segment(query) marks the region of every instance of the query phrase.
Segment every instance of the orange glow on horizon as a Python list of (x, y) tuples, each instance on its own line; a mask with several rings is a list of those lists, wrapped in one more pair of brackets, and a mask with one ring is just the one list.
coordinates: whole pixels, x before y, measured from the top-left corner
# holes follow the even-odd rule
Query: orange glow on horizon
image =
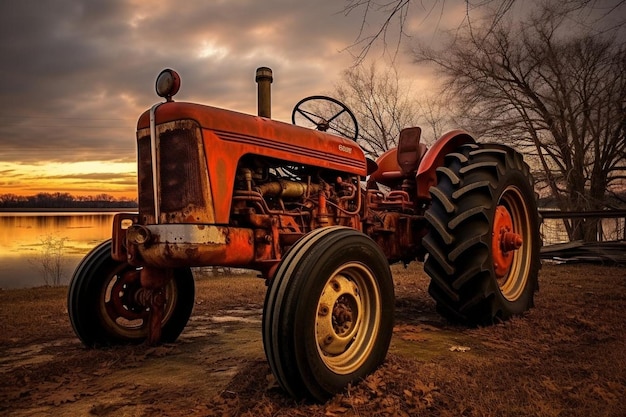
[(0, 194), (12, 194), (20, 196), (31, 196), (40, 193), (68, 193), (74, 196), (92, 196), (100, 194), (107, 194), (119, 199), (137, 199), (136, 164), (132, 162), (85, 161), (83, 162), (69, 162), (63, 163), (55, 162), (36, 164), (0, 163)]

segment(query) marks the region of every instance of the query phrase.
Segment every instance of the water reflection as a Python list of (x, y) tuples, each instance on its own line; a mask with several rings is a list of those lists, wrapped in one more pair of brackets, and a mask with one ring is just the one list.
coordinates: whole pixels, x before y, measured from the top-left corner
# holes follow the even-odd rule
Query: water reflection
[(66, 284), (79, 261), (94, 247), (111, 236), (111, 226), (114, 213), (32, 213), (0, 213), (0, 288), (20, 288), (44, 285), (42, 274), (38, 271), (36, 258), (41, 252), (42, 241), (49, 237), (65, 239), (64, 250), (64, 278), (62, 282)]

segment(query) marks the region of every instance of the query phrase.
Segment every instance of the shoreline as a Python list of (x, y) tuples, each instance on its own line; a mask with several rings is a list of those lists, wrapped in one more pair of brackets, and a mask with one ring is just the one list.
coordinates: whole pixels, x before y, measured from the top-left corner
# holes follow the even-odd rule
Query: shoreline
[(85, 208), (66, 207), (68, 208), (0, 208), (0, 213), (68, 213), (99, 212), (122, 212), (137, 213), (139, 209), (130, 207), (126, 208), (105, 207), (99, 208), (95, 207), (91, 208), (83, 207)]

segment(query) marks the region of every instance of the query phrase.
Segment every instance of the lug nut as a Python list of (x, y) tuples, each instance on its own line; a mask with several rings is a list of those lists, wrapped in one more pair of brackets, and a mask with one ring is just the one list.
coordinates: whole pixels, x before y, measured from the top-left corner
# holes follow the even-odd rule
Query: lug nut
[(319, 306), (318, 315), (323, 316), (329, 315), (328, 314), (330, 310), (328, 306), (324, 304)]

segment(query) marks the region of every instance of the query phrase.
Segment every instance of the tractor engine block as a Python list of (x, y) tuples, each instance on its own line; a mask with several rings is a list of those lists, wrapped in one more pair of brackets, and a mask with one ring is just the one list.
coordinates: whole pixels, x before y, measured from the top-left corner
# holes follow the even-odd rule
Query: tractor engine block
[(281, 234), (302, 235), (318, 227), (338, 225), (360, 229), (361, 194), (358, 177), (327, 172), (320, 172), (319, 168), (288, 166), (279, 162), (258, 158), (254, 159), (254, 163), (248, 163), (249, 157), (238, 165), (235, 189), (233, 194), (232, 217), (234, 224), (240, 227), (264, 227), (272, 222), (278, 222), (278, 227)]
[(279, 242), (274, 253), (285, 253), (284, 248), (292, 245), (300, 237), (319, 227), (330, 226), (345, 226), (365, 232), (377, 242), (389, 259), (406, 263), (423, 256), (419, 242), (415, 237), (421, 238), (420, 230), (425, 230), (425, 220), (406, 191), (401, 189), (384, 191), (367, 189), (358, 177), (321, 170), (313, 167), (291, 166), (283, 162), (258, 157), (244, 159), (238, 167), (232, 207), (232, 218), (234, 226), (256, 229), (257, 248), (278, 238)]

